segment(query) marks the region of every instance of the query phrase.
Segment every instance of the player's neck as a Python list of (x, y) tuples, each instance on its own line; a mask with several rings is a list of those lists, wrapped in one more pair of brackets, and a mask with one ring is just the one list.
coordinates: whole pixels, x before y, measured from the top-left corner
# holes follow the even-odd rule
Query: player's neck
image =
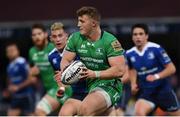
[(92, 41), (98, 41), (96, 40), (100, 39), (101, 35), (101, 31), (100, 27), (97, 27), (96, 30), (94, 30), (86, 37)]
[(146, 41), (146, 43), (140, 46), (137, 46), (137, 48), (140, 52), (143, 51), (143, 50), (145, 47), (147, 43)]
[(9, 60), (12, 62), (15, 61), (19, 56), (19, 55), (15, 56)]
[(65, 48), (61, 49), (57, 49), (58, 51), (58, 52), (62, 53), (64, 49)]

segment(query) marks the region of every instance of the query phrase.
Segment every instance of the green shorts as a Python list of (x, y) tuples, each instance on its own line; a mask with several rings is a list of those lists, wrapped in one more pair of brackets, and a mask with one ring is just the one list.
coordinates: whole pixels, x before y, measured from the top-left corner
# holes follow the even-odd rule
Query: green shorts
[(57, 90), (58, 92), (59, 87), (51, 88), (53, 89), (48, 90), (47, 94), (55, 99), (62, 104), (64, 104), (65, 101), (72, 96), (72, 90), (71, 86), (69, 86), (65, 88), (65, 92), (63, 97), (60, 98), (56, 96)]
[(89, 88), (89, 92), (98, 91), (105, 97), (108, 108), (109, 107), (115, 104), (120, 98), (122, 94), (122, 88), (123, 86), (120, 80), (110, 80), (112, 81), (105, 80), (107, 81), (103, 80), (99, 80), (99, 81), (93, 83)]

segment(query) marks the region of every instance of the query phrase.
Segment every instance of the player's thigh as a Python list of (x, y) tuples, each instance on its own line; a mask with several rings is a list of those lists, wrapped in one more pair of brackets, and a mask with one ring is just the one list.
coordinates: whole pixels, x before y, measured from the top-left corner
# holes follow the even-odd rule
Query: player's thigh
[(79, 112), (79, 115), (85, 115), (89, 116), (87, 115), (93, 115), (91, 116), (95, 115), (98, 115), (107, 110), (107, 104), (105, 99), (103, 95), (97, 91), (92, 91), (94, 92), (89, 93), (82, 102)]
[(13, 108), (13, 110), (11, 107), (9, 110), (8, 108), (7, 115), (8, 116), (19, 116), (21, 114), (21, 110), (17, 108)]
[(59, 115), (62, 116), (70, 116), (77, 115), (78, 112), (82, 102), (79, 100), (71, 98), (70, 98), (67, 100), (66, 101), (61, 108)]
[(135, 104), (135, 115), (140, 116), (144, 116), (148, 114), (149, 113), (154, 109), (155, 105), (153, 102), (143, 99), (140, 98), (140, 100), (139, 98)]

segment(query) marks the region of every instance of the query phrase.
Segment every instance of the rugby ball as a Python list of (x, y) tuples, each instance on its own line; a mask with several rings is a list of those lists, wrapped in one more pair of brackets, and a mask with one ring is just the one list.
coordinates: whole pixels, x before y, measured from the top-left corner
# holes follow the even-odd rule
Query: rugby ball
[(70, 85), (75, 83), (79, 81), (81, 76), (80, 73), (82, 71), (82, 67), (86, 67), (85, 66), (81, 61), (77, 61), (77, 60), (73, 62), (63, 71), (63, 72), (61, 76), (61, 80), (63, 84)]

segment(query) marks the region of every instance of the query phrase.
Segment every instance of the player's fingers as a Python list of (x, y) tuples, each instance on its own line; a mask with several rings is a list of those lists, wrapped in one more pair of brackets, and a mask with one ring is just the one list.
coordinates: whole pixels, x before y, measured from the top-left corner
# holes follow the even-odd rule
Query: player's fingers
[(81, 71), (86, 71), (89, 70), (85, 67), (79, 67), (83, 70)]

